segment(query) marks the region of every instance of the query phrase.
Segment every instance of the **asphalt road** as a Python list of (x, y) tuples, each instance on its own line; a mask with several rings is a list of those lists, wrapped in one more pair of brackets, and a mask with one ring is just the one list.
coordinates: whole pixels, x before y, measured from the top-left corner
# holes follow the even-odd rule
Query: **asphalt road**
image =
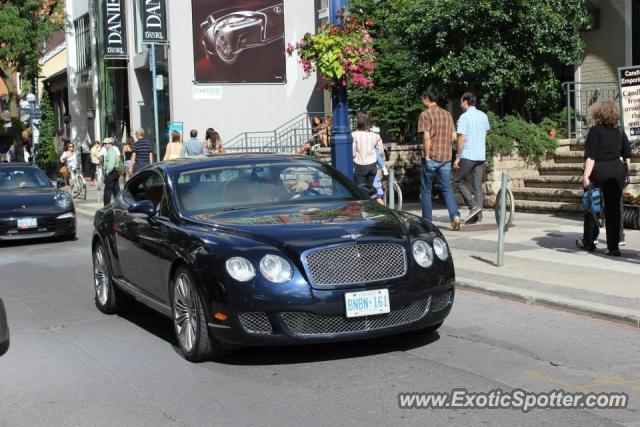
[[(90, 223), (80, 220), (78, 242), (44, 242), (0, 246), (0, 294), (7, 306), (12, 336), (11, 350), (0, 360), (0, 426), (201, 426), (314, 425), (348, 426), (375, 425), (598, 426), (617, 425), (640, 426), (640, 329), (629, 327), (462, 291), (458, 292), (452, 313), (438, 335), (410, 334), (372, 341), (331, 345), (241, 350), (224, 363), (190, 364), (177, 351), (170, 321), (139, 305), (125, 316), (104, 316), (94, 308), (89, 243)], [(556, 389), (585, 392), (624, 392), (630, 394), (630, 407), (616, 410), (552, 409), (530, 411), (486, 409), (398, 409), (398, 392), (448, 392), (455, 388), (483, 391), (520, 388), (529, 391), (550, 391)]]

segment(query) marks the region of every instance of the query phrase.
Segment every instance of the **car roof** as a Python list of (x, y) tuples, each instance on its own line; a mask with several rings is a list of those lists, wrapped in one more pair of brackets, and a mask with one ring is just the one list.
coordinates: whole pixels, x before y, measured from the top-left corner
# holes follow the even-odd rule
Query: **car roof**
[(167, 174), (171, 175), (185, 171), (209, 167), (233, 166), (238, 165), (254, 163), (265, 162), (313, 161), (318, 161), (311, 157), (302, 155), (290, 154), (258, 153), (226, 153), (224, 154), (218, 154), (205, 157), (189, 158), (183, 158), (160, 162), (152, 165), (152, 168), (160, 170)]
[(3, 162), (1, 163), (0, 164), (0, 168), (7, 168), (14, 167), (14, 168), (18, 167), (25, 168), (40, 169), (37, 165), (27, 164), (29, 163), (15, 162)]

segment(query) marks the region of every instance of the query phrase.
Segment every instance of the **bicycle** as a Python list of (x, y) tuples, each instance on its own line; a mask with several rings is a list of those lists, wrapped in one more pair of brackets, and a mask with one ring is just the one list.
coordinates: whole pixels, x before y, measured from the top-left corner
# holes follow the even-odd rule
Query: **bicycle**
[(86, 184), (83, 177), (81, 173), (78, 169), (71, 169), (70, 174), (69, 182), (72, 190), (72, 195), (75, 200), (82, 195), (83, 200), (86, 200), (87, 189)]
[[(506, 186), (505, 201), (506, 208), (505, 213), (505, 229), (510, 228), (513, 224), (513, 219), (515, 212), (515, 200), (512, 192), (510, 188)], [(497, 225), (500, 225), (500, 204), (502, 189), (500, 189), (497, 194), (496, 200), (494, 208), (495, 217)]]

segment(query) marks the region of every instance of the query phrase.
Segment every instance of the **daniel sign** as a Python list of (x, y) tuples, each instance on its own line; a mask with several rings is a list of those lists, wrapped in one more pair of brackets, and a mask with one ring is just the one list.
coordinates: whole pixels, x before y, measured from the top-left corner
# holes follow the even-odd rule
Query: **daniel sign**
[(104, 58), (119, 59), (127, 59), (127, 54), (125, 33), (124, 0), (104, 0), (103, 5), (103, 22)]
[(166, 11), (165, 0), (138, 0), (139, 9), (141, 12), (141, 17), (143, 29), (142, 34), (142, 39), (143, 43), (166, 43), (168, 40), (166, 22)]
[(630, 141), (640, 141), (640, 66), (619, 68), (619, 78), (621, 98), (622, 118), (625, 131), (628, 136)]

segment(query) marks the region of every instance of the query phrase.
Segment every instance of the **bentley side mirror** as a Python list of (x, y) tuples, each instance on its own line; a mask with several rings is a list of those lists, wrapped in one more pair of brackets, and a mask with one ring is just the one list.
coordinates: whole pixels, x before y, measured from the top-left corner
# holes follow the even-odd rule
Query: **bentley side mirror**
[(64, 187), (66, 186), (66, 182), (62, 179), (58, 179), (56, 183), (56, 187), (59, 189)]
[(374, 198), (377, 194), (377, 190), (372, 186), (365, 184), (361, 184), (360, 183), (359, 188), (364, 197), (370, 199), (370, 198)]
[(9, 329), (7, 321), (5, 308), (2, 299), (0, 299), (0, 357), (8, 351), (10, 343)]
[(153, 217), (156, 213), (156, 208), (154, 204), (149, 200), (142, 200), (133, 203), (128, 207), (128, 212), (132, 214), (140, 214), (149, 217)]

